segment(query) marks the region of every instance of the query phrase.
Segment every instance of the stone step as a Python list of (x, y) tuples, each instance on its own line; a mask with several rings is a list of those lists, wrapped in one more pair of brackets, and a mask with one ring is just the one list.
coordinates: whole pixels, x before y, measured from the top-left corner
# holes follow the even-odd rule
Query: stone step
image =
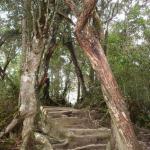
[(55, 110), (59, 111), (66, 110), (78, 110), (71, 107), (60, 107), (46, 106), (41, 106), (42, 109), (46, 109), (50, 111), (55, 111)]
[(84, 146), (73, 148), (75, 149), (67, 149), (70, 150), (106, 150), (106, 144), (92, 144)]
[(85, 126), (85, 124), (74, 124), (72, 125), (67, 125), (63, 127), (66, 129), (70, 128), (68, 129), (73, 128), (86, 129), (92, 128), (90, 129), (96, 128), (94, 126), (90, 125), (89, 124)]
[(66, 150), (67, 149), (68, 141), (68, 140), (68, 139), (64, 141), (66, 142), (56, 144), (52, 144), (53, 150)]
[(61, 117), (63, 115), (68, 116), (72, 117), (70, 116), (75, 116), (76, 114), (76, 117), (79, 113), (78, 109), (77, 111), (71, 111), (73, 110), (67, 111), (69, 110), (64, 110), (62, 111), (53, 111), (51, 112), (47, 111), (46, 113), (47, 115), (52, 117), (56, 116)]
[(67, 116), (72, 116), (85, 117), (87, 113), (87, 111), (85, 110), (80, 110), (72, 108), (64, 107), (60, 108), (62, 107), (56, 107), (52, 108), (54, 107), (50, 107), (44, 108), (46, 107), (41, 107), (41, 111), (44, 112), (42, 113), (48, 116), (55, 117), (60, 117), (64, 115)]
[(43, 114), (48, 115), (46, 114), (52, 113), (53, 114), (54, 113), (59, 114), (65, 112), (72, 112), (77, 111), (77, 110), (73, 108), (61, 107), (63, 108), (59, 107), (51, 107), (41, 106), (40, 109), (43, 113)]
[(83, 146), (72, 148), (74, 149), (70, 149), (66, 147), (62, 147), (59, 145), (57, 145), (53, 146), (53, 149), (56, 150), (106, 150), (106, 144), (91, 144)]
[(64, 111), (73, 111), (71, 112), (81, 111), (73, 108), (71, 108), (61, 107), (63, 108), (57, 107), (52, 108), (54, 107), (46, 107), (48, 108), (41, 107), (42, 112), (45, 111), (50, 113), (51, 112), (59, 112), (57, 113)]
[(72, 149), (76, 147), (87, 146), (85, 145), (94, 144), (106, 144), (108, 141), (108, 137), (106, 138), (102, 137), (99, 135), (86, 135), (78, 136), (80, 135), (76, 136), (78, 135), (73, 135), (69, 137), (68, 140), (69, 141), (67, 146), (68, 150), (69, 148)]
[(50, 116), (54, 118), (57, 117), (61, 117), (65, 116), (72, 117), (74, 116), (75, 118), (75, 116), (80, 117), (85, 117), (85, 112), (84, 112), (77, 110), (73, 110), (75, 111), (70, 110), (56, 111), (45, 111), (45, 109), (43, 113), (48, 116)]
[(110, 129), (106, 128), (90, 129), (88, 128), (89, 129), (85, 129), (73, 128), (68, 128), (68, 130), (70, 134), (81, 135), (98, 135), (105, 138), (106, 137), (110, 137), (110, 133), (111, 135), (110, 131), (111, 133)]
[(60, 118), (50, 118), (52, 122), (53, 122), (57, 125), (61, 125), (61, 126), (66, 128), (67, 126), (71, 126), (82, 125), (86, 126), (91, 123), (88, 122), (88, 119), (86, 118), (70, 117), (62, 117)]
[(54, 150), (69, 150), (74, 149), (78, 148), (76, 149), (82, 149), (80, 150), (84, 149), (86, 150), (86, 146), (87, 148), (87, 150), (93, 150), (95, 149), (90, 149), (90, 148), (95, 146), (95, 148), (99, 148), (101, 150), (101, 149), (103, 150), (106, 146), (106, 145), (108, 142), (108, 138), (105, 138), (98, 135), (89, 135), (79, 136), (73, 135), (69, 137), (68, 138), (68, 142), (66, 142), (62, 144), (53, 144), (53, 146)]
[[(110, 139), (110, 129), (106, 128), (98, 128), (94, 122), (97, 119), (99, 119), (99, 113), (98, 115), (96, 111), (91, 111), (83, 109), (78, 110), (78, 109), (71, 108), (67, 107), (48, 107), (45, 106), (41, 107), (41, 110), (48, 120), (49, 119), (53, 124), (54, 122), (54, 126), (52, 130), (56, 127), (56, 132), (62, 132), (67, 133), (61, 136), (62, 141), (61, 143), (57, 141), (56, 142), (52, 144), (54, 148), (54, 150), (106, 150), (106, 145)], [(137, 130), (138, 135), (141, 145), (143, 145), (144, 149), (145, 150), (150, 150), (150, 142), (149, 144), (150, 139), (149, 130), (141, 129), (138, 130), (140, 131)], [(58, 128), (59, 129), (59, 128), (61, 129), (57, 131)]]
[(150, 134), (142, 133), (144, 134), (139, 134), (138, 137), (139, 140), (146, 142), (150, 142)]
[(143, 134), (139, 134), (139, 136), (147, 138), (150, 138), (150, 134), (148, 133), (141, 133)]
[(139, 141), (139, 143), (141, 146), (143, 150), (150, 150), (150, 144), (142, 141)]

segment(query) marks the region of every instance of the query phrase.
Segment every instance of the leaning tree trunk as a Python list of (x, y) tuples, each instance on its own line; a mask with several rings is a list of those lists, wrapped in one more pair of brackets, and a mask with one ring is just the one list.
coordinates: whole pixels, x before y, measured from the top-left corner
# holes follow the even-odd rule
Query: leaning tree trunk
[(75, 33), (77, 40), (82, 48), (89, 58), (92, 65), (97, 74), (97, 75), (101, 81), (102, 89), (103, 89), (104, 97), (106, 103), (112, 120), (115, 134), (115, 138), (118, 150), (139, 150), (140, 148), (136, 137), (133, 128), (129, 115), (127, 108), (125, 104), (124, 99), (120, 91), (117, 83), (115, 79), (108, 63), (107, 59), (101, 46), (99, 40), (95, 35), (93, 31), (93, 28), (87, 23), (90, 16), (96, 4), (96, 0), (85, 0), (84, 3), (84, 7), (83, 11), (79, 14), (76, 6), (73, 2), (69, 0), (65, 0), (66, 2), (69, 6), (74, 12), (77, 18), (77, 21)]
[(75, 71), (78, 79), (78, 83), (79, 81), (81, 86), (82, 92), (83, 99), (84, 97), (85, 96), (87, 91), (86, 88), (84, 78), (81, 70), (78, 62), (77, 59), (75, 52), (74, 46), (72, 42), (73, 41), (68, 41), (66, 44), (67, 47), (70, 52), (71, 57), (74, 65), (75, 67)]

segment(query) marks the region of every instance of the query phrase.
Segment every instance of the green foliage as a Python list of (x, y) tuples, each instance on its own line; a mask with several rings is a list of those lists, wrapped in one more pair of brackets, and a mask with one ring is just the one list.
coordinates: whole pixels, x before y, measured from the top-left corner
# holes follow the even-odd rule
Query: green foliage
[(149, 123), (150, 119), (150, 111), (149, 113), (150, 105), (150, 76), (149, 77), (150, 71), (150, 53), (149, 48), (145, 45), (134, 45), (134, 41), (132, 45), (121, 45), (126, 41), (122, 41), (122, 37), (121, 37), (120, 33), (114, 33), (112, 32), (109, 37), (109, 48), (108, 57), (113, 71), (123, 93), (124, 94), (128, 104), (131, 116), (132, 119), (134, 123), (136, 123), (141, 126), (145, 126), (150, 127)]

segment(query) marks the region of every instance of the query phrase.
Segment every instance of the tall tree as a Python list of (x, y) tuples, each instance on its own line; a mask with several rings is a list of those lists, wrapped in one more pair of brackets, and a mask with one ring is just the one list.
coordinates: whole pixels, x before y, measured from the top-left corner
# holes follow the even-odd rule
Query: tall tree
[[(82, 96), (85, 97), (87, 91), (86, 88), (84, 78), (81, 70), (76, 56), (75, 49), (73, 43), (73, 41), (69, 40), (71, 41), (67, 41), (66, 45), (70, 52), (71, 57), (74, 65), (75, 67), (75, 71), (78, 79), (78, 83), (79, 81), (82, 89)], [(78, 87), (80, 87), (79, 85)]]
[[(51, 43), (49, 41), (52, 37), (51, 27), (54, 26), (54, 19), (56, 16), (56, 12), (54, 11), (55, 3), (54, 1), (46, 1), (42, 0), (34, 4), (32, 0), (27, 0), (29, 1), (24, 0), (22, 5), (23, 9), (22, 31), (22, 46), (23, 54), (21, 78), (20, 84), (19, 105), (19, 111), (18, 113), (12, 121), (1, 134), (0, 137), (9, 132), (19, 121), (23, 121), (22, 137), (22, 141), (21, 150), (24, 150), (29, 148), (30, 139), (32, 138), (35, 120), (35, 118), (37, 114), (38, 107), (37, 100), (37, 95), (36, 90), (38, 87), (37, 78), (38, 68), (41, 62), (41, 60), (44, 50), (50, 49), (49, 48)], [(39, 135), (35, 134), (35, 138), (39, 141)], [(50, 11), (50, 7), (52, 12), (53, 12), (51, 16), (49, 15)]]
[(113, 126), (113, 131), (115, 132), (116, 146), (119, 150), (136, 150), (140, 149), (137, 139), (134, 132), (127, 108), (125, 104), (124, 99), (120, 91), (117, 83), (114, 77), (109, 65), (106, 57), (103, 50), (98, 38), (94, 35), (93, 29), (88, 21), (90, 20), (91, 16), (96, 4), (96, 0), (85, 0), (83, 4), (84, 8), (80, 13), (76, 5), (73, 1), (67, 0), (65, 0), (66, 3), (70, 8), (73, 12), (77, 19), (76, 27), (75, 29), (75, 33), (77, 40), (82, 48), (89, 58), (93, 67), (97, 73), (97, 75), (101, 81), (101, 84), (104, 97), (106, 103), (109, 109), (109, 112), (112, 120)]

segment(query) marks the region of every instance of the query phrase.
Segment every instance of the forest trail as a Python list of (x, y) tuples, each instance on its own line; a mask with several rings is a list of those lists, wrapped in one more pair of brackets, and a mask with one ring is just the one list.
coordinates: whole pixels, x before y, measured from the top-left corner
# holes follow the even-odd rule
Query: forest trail
[[(108, 147), (107, 143), (109, 142), (110, 138), (110, 129), (105, 127), (100, 127), (93, 118), (94, 114), (91, 112), (87, 110), (77, 109), (66, 107), (48, 107), (44, 106), (42, 109), (43, 114), (50, 123), (51, 132), (54, 136), (58, 136), (59, 134), (59, 139), (61, 136), (61, 140), (59, 142), (53, 141), (52, 144), (54, 150), (106, 150)], [(142, 129), (138, 132), (138, 137), (141, 144), (145, 145), (143, 150), (150, 150), (150, 132), (147, 132), (147, 130)]]

